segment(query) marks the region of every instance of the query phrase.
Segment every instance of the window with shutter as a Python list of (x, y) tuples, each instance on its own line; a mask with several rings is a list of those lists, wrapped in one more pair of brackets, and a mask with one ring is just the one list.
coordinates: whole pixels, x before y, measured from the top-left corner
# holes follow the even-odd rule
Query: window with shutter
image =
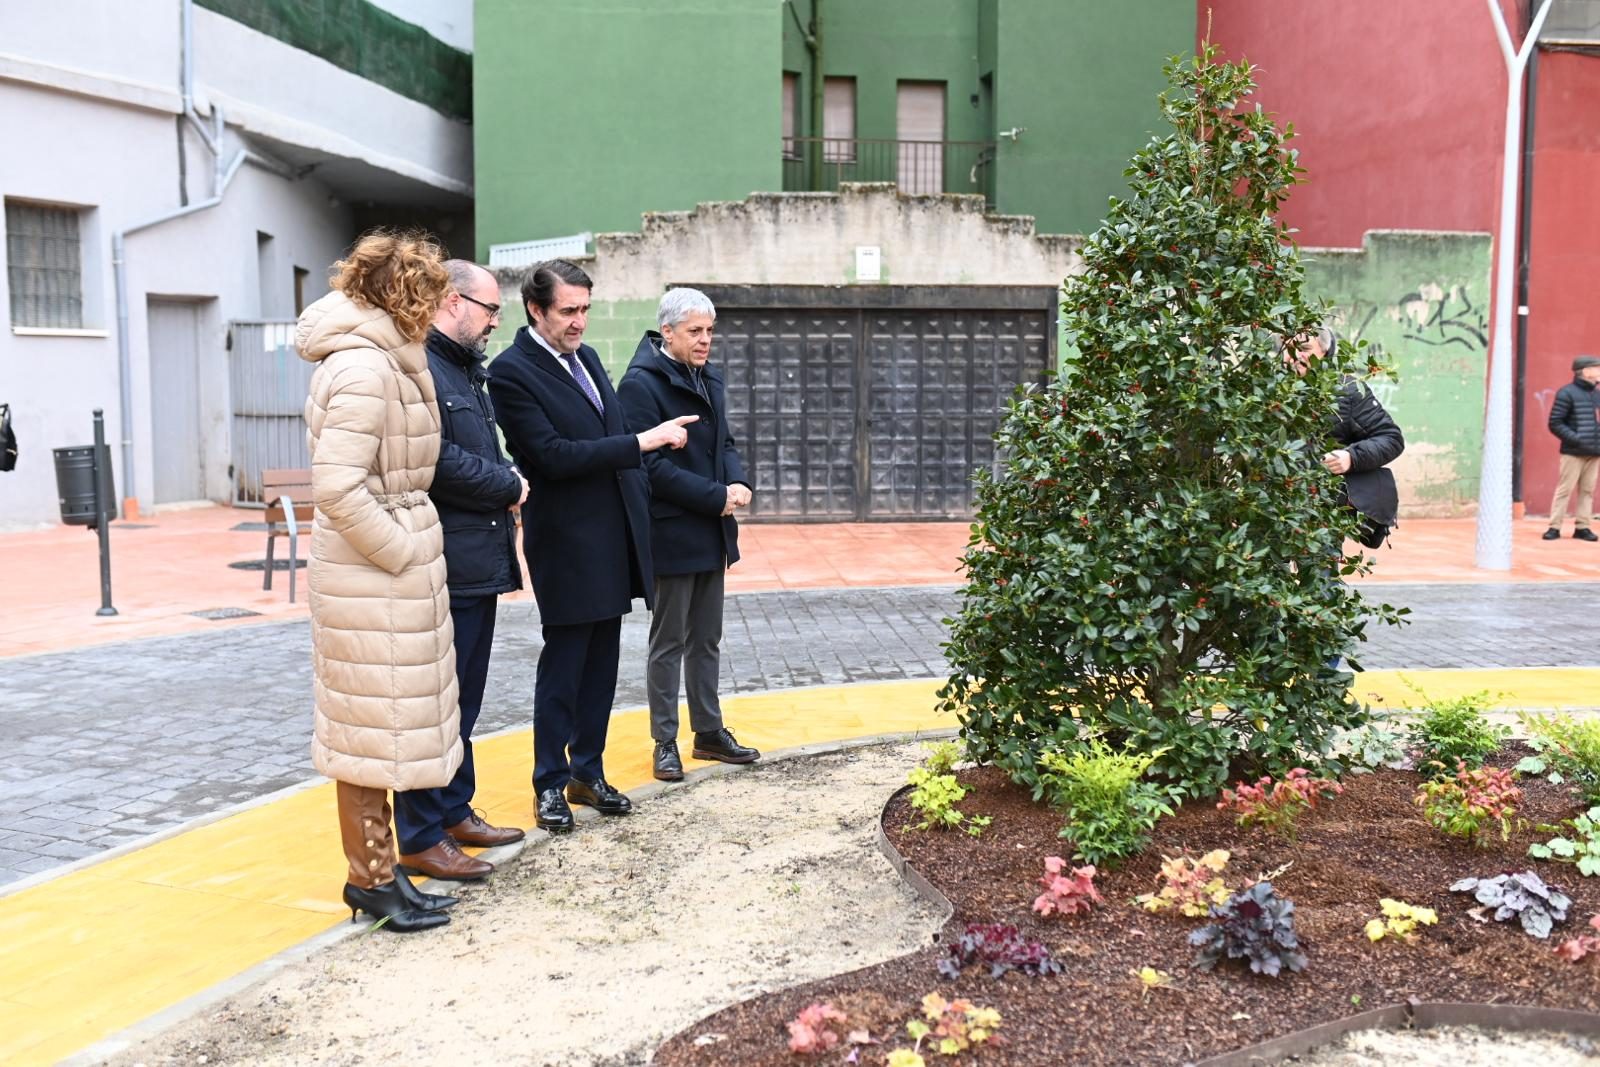
[(945, 82), (900, 81), (897, 87), (897, 126), (898, 152), (897, 185), (906, 193), (940, 193), (944, 190)]
[(824, 79), (824, 160), (831, 162), (854, 162), (856, 158), (856, 82), (854, 78), (834, 77)]
[(14, 326), (75, 329), (83, 327), (82, 255), (78, 209), (7, 198), (5, 202), (6, 250), (11, 322)]

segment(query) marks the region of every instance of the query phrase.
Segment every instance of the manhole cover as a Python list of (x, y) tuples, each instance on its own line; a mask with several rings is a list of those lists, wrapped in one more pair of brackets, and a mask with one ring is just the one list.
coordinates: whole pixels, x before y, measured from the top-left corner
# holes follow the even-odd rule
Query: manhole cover
[(258, 522), (240, 522), (229, 529), (235, 532), (266, 532), (269, 528), (268, 523)]
[(259, 616), (261, 613), (246, 609), (238, 608), (214, 608), (188, 613), (193, 616), (211, 620), (220, 620)]
[(153, 528), (153, 524), (145, 524), (120, 522), (113, 525), (111, 529), (124, 530), (137, 530)]
[[(264, 559), (249, 560), (232, 562), (228, 564), (229, 568), (250, 571), (265, 571), (266, 562)], [(290, 569), (290, 561), (285, 558), (274, 558), (273, 567), (274, 572), (286, 571)], [(304, 558), (295, 560), (296, 569), (306, 568), (307, 562)]]

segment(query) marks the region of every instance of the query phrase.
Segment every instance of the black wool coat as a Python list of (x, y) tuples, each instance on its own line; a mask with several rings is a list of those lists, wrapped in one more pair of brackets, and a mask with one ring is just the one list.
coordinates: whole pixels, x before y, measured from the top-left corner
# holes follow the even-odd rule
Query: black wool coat
[(594, 350), (581, 345), (577, 353), (604, 404), (604, 416), (597, 412), (566, 368), (522, 327), (509, 347), (490, 364), (489, 392), (511, 456), (529, 482), (529, 496), (523, 507), (524, 548), (543, 625), (575, 625), (615, 618), (630, 612), (633, 598), (642, 598), (651, 607), (653, 582), (649, 532), (649, 490), (637, 438), (628, 430), (623, 409)]
[(1351, 467), (1344, 477), (1347, 502), (1359, 513), (1384, 526), (1395, 526), (1398, 509), (1398, 493), (1393, 474), (1385, 468), (1404, 451), (1405, 443), (1401, 430), (1369, 388), (1353, 378), (1342, 383), (1338, 396), (1337, 413), (1331, 437), (1351, 455)]
[(491, 401), (482, 388), (487, 380), (482, 355), (430, 328), (425, 344), (429, 367), (436, 389), (441, 425), (440, 452), (429, 494), (439, 514), (443, 534), (448, 586), (453, 598), (494, 595), (522, 588), (521, 569), (515, 553), (515, 525), (511, 509), (521, 492), (520, 481), (500, 449)]
[(1560, 439), (1560, 452), (1567, 455), (1584, 456), (1600, 456), (1600, 405), (1600, 393), (1593, 384), (1578, 376), (1573, 381), (1563, 386), (1557, 393), (1550, 411), (1548, 429)]
[(724, 382), (719, 370), (708, 362), (701, 371), (706, 397), (695, 390), (687, 369), (660, 351), (660, 334), (650, 330), (643, 338), (617, 389), (633, 432), (642, 432), (670, 419), (688, 415), (698, 416), (698, 421), (687, 426), (688, 443), (684, 449), (658, 449), (644, 457), (653, 496), (650, 503), (652, 557), (656, 575), (679, 575), (721, 570), (739, 560), (737, 520), (723, 515), (729, 483), (747, 483), (727, 418)]

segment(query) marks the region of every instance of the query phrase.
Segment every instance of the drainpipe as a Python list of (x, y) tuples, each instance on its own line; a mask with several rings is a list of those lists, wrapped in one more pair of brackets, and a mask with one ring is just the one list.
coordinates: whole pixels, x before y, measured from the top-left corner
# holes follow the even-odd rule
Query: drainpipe
[(1525, 506), (1523, 473), (1524, 463), (1528, 337), (1531, 260), (1531, 218), (1533, 203), (1533, 170), (1535, 159), (1535, 121), (1539, 50), (1537, 45), (1529, 58), (1524, 116), (1525, 136), (1522, 156), (1517, 311), (1513, 458), (1513, 505), (1519, 515)]

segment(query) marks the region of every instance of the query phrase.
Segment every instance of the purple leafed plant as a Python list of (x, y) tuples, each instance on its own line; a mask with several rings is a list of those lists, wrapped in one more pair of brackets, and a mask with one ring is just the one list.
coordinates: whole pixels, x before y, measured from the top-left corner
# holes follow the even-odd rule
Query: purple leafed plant
[(975, 962), (988, 964), (992, 978), (1014, 969), (1035, 976), (1061, 974), (1063, 969), (1041, 942), (1023, 939), (1017, 927), (1011, 925), (970, 923), (958, 940), (949, 946), (949, 954), (936, 962), (941, 976), (952, 979), (960, 977), (963, 967)]
[(1223, 959), (1248, 959), (1251, 971), (1276, 978), (1285, 967), (1292, 972), (1303, 971), (1307, 962), (1293, 927), (1294, 903), (1277, 895), (1270, 882), (1259, 882), (1235, 894), (1224, 904), (1212, 906), (1209, 913), (1214, 922), (1190, 934), (1189, 943), (1200, 948), (1193, 965), (1202, 970), (1210, 971)]

